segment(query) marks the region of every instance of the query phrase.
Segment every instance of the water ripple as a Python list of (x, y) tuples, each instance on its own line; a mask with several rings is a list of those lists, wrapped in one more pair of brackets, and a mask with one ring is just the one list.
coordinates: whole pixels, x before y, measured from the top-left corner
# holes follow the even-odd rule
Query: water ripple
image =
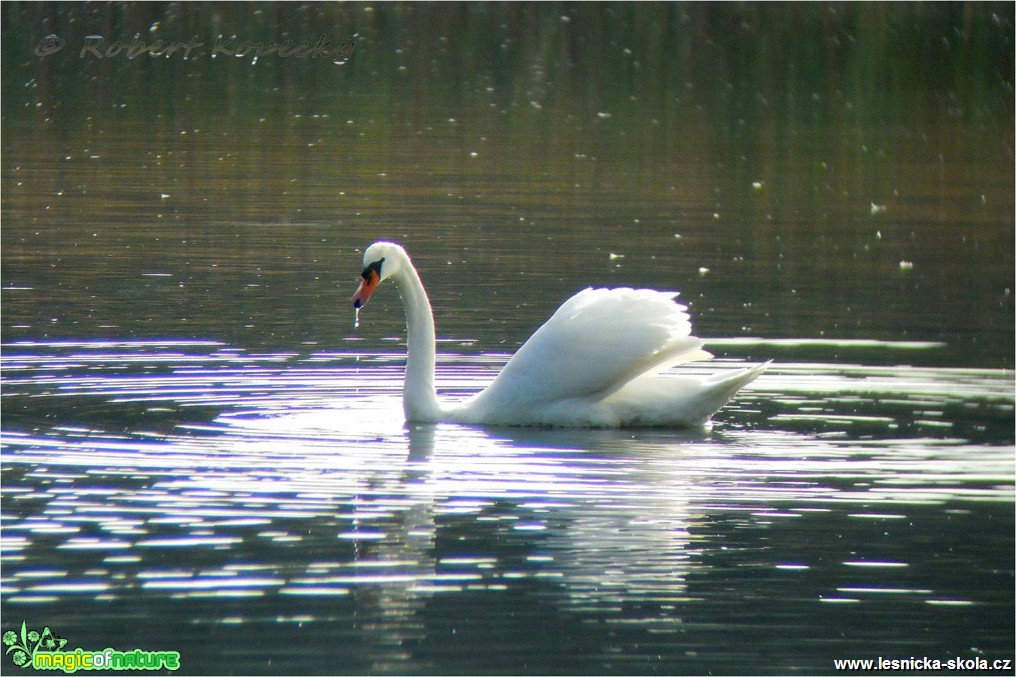
[[(776, 364), (703, 431), (587, 431), (403, 425), (399, 356), (352, 353), (252, 355), (212, 342), (191, 344), (18, 344), (4, 356), (2, 597), (4, 605), (54, 605), (69, 599), (141, 604), (225, 602), (194, 613), (194, 623), (250, 623), (280, 605), (293, 613), (271, 615), (272, 624), (370, 616), (370, 627), (410, 642), (429, 600), (452, 595), (467, 605), (511, 592), (646, 638), (709, 624), (747, 594), (738, 581), (753, 581), (750, 594), (795, 611), (802, 627), (820, 622), (814, 607), (865, 605), (893, 614), (911, 599), (928, 609), (991, 607), (1012, 577), (983, 572), (975, 587), (950, 574), (957, 561), (943, 561), (941, 570), (920, 555), (921, 531), (934, 525), (943, 544), (964, 536), (971, 525), (994, 519), (997, 526), (971, 556), (977, 567), (1011, 547), (1013, 484), (1012, 374), (1003, 371), (802, 363)], [(439, 386), (450, 397), (465, 397), (489, 381), (505, 357), (440, 359)], [(717, 361), (709, 369), (735, 368), (737, 363)]]

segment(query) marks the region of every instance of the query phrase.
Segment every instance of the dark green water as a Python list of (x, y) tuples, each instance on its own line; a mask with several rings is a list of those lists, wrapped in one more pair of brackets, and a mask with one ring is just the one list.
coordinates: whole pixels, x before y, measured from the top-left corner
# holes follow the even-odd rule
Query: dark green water
[[(8, 4), (3, 4), (2, 199), (3, 487), (2, 630), (50, 627), (73, 647), (179, 650), (184, 673), (664, 673), (833, 673), (835, 658), (1012, 658), (1013, 644), (1013, 372), (1014, 314), (1013, 6), (1009, 4), (308, 4)], [(450, 398), (473, 393), (563, 300), (586, 285), (678, 289), (717, 361), (702, 371), (773, 358), (773, 368), (718, 415), (711, 431), (509, 431), (450, 426), (404, 429), (400, 410), (402, 313), (393, 289), (379, 291), (354, 331), (350, 302), (366, 245), (381, 238), (404, 242), (429, 289), (439, 334), (439, 389)], [(241, 44), (289, 41), (315, 54), (230, 56)], [(195, 44), (168, 57), (137, 53), (156, 42)]]

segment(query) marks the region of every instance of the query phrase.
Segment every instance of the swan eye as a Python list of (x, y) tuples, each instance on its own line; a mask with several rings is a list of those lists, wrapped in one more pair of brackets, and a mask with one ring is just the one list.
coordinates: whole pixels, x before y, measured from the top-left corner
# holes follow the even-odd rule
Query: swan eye
[(381, 259), (370, 264), (362, 270), (362, 276), (364, 280), (370, 281), (372, 274), (376, 275), (378, 279), (380, 279), (381, 273), (381, 266), (385, 259), (381, 257)]

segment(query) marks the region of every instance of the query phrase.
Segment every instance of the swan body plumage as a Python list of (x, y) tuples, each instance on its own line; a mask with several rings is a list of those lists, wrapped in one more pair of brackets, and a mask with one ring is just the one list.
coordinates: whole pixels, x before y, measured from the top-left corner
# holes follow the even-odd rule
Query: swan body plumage
[(582, 290), (566, 301), (521, 347), (487, 388), (458, 404), (442, 404), (434, 388), (435, 334), (431, 305), (418, 274), (404, 249), (398, 244), (377, 241), (365, 251), (361, 285), (352, 298), (358, 312), (382, 280), (391, 278), (398, 288), (407, 316), (407, 357), (403, 401), (407, 422), (454, 422), (471, 424), (582, 427), (632, 427), (651, 426), (688, 427), (702, 424), (742, 388), (763, 373), (767, 363), (705, 378), (665, 376), (661, 372), (684, 362), (710, 358), (700, 339), (691, 335), (691, 325), (686, 307), (674, 301), (678, 293), (628, 288)]

